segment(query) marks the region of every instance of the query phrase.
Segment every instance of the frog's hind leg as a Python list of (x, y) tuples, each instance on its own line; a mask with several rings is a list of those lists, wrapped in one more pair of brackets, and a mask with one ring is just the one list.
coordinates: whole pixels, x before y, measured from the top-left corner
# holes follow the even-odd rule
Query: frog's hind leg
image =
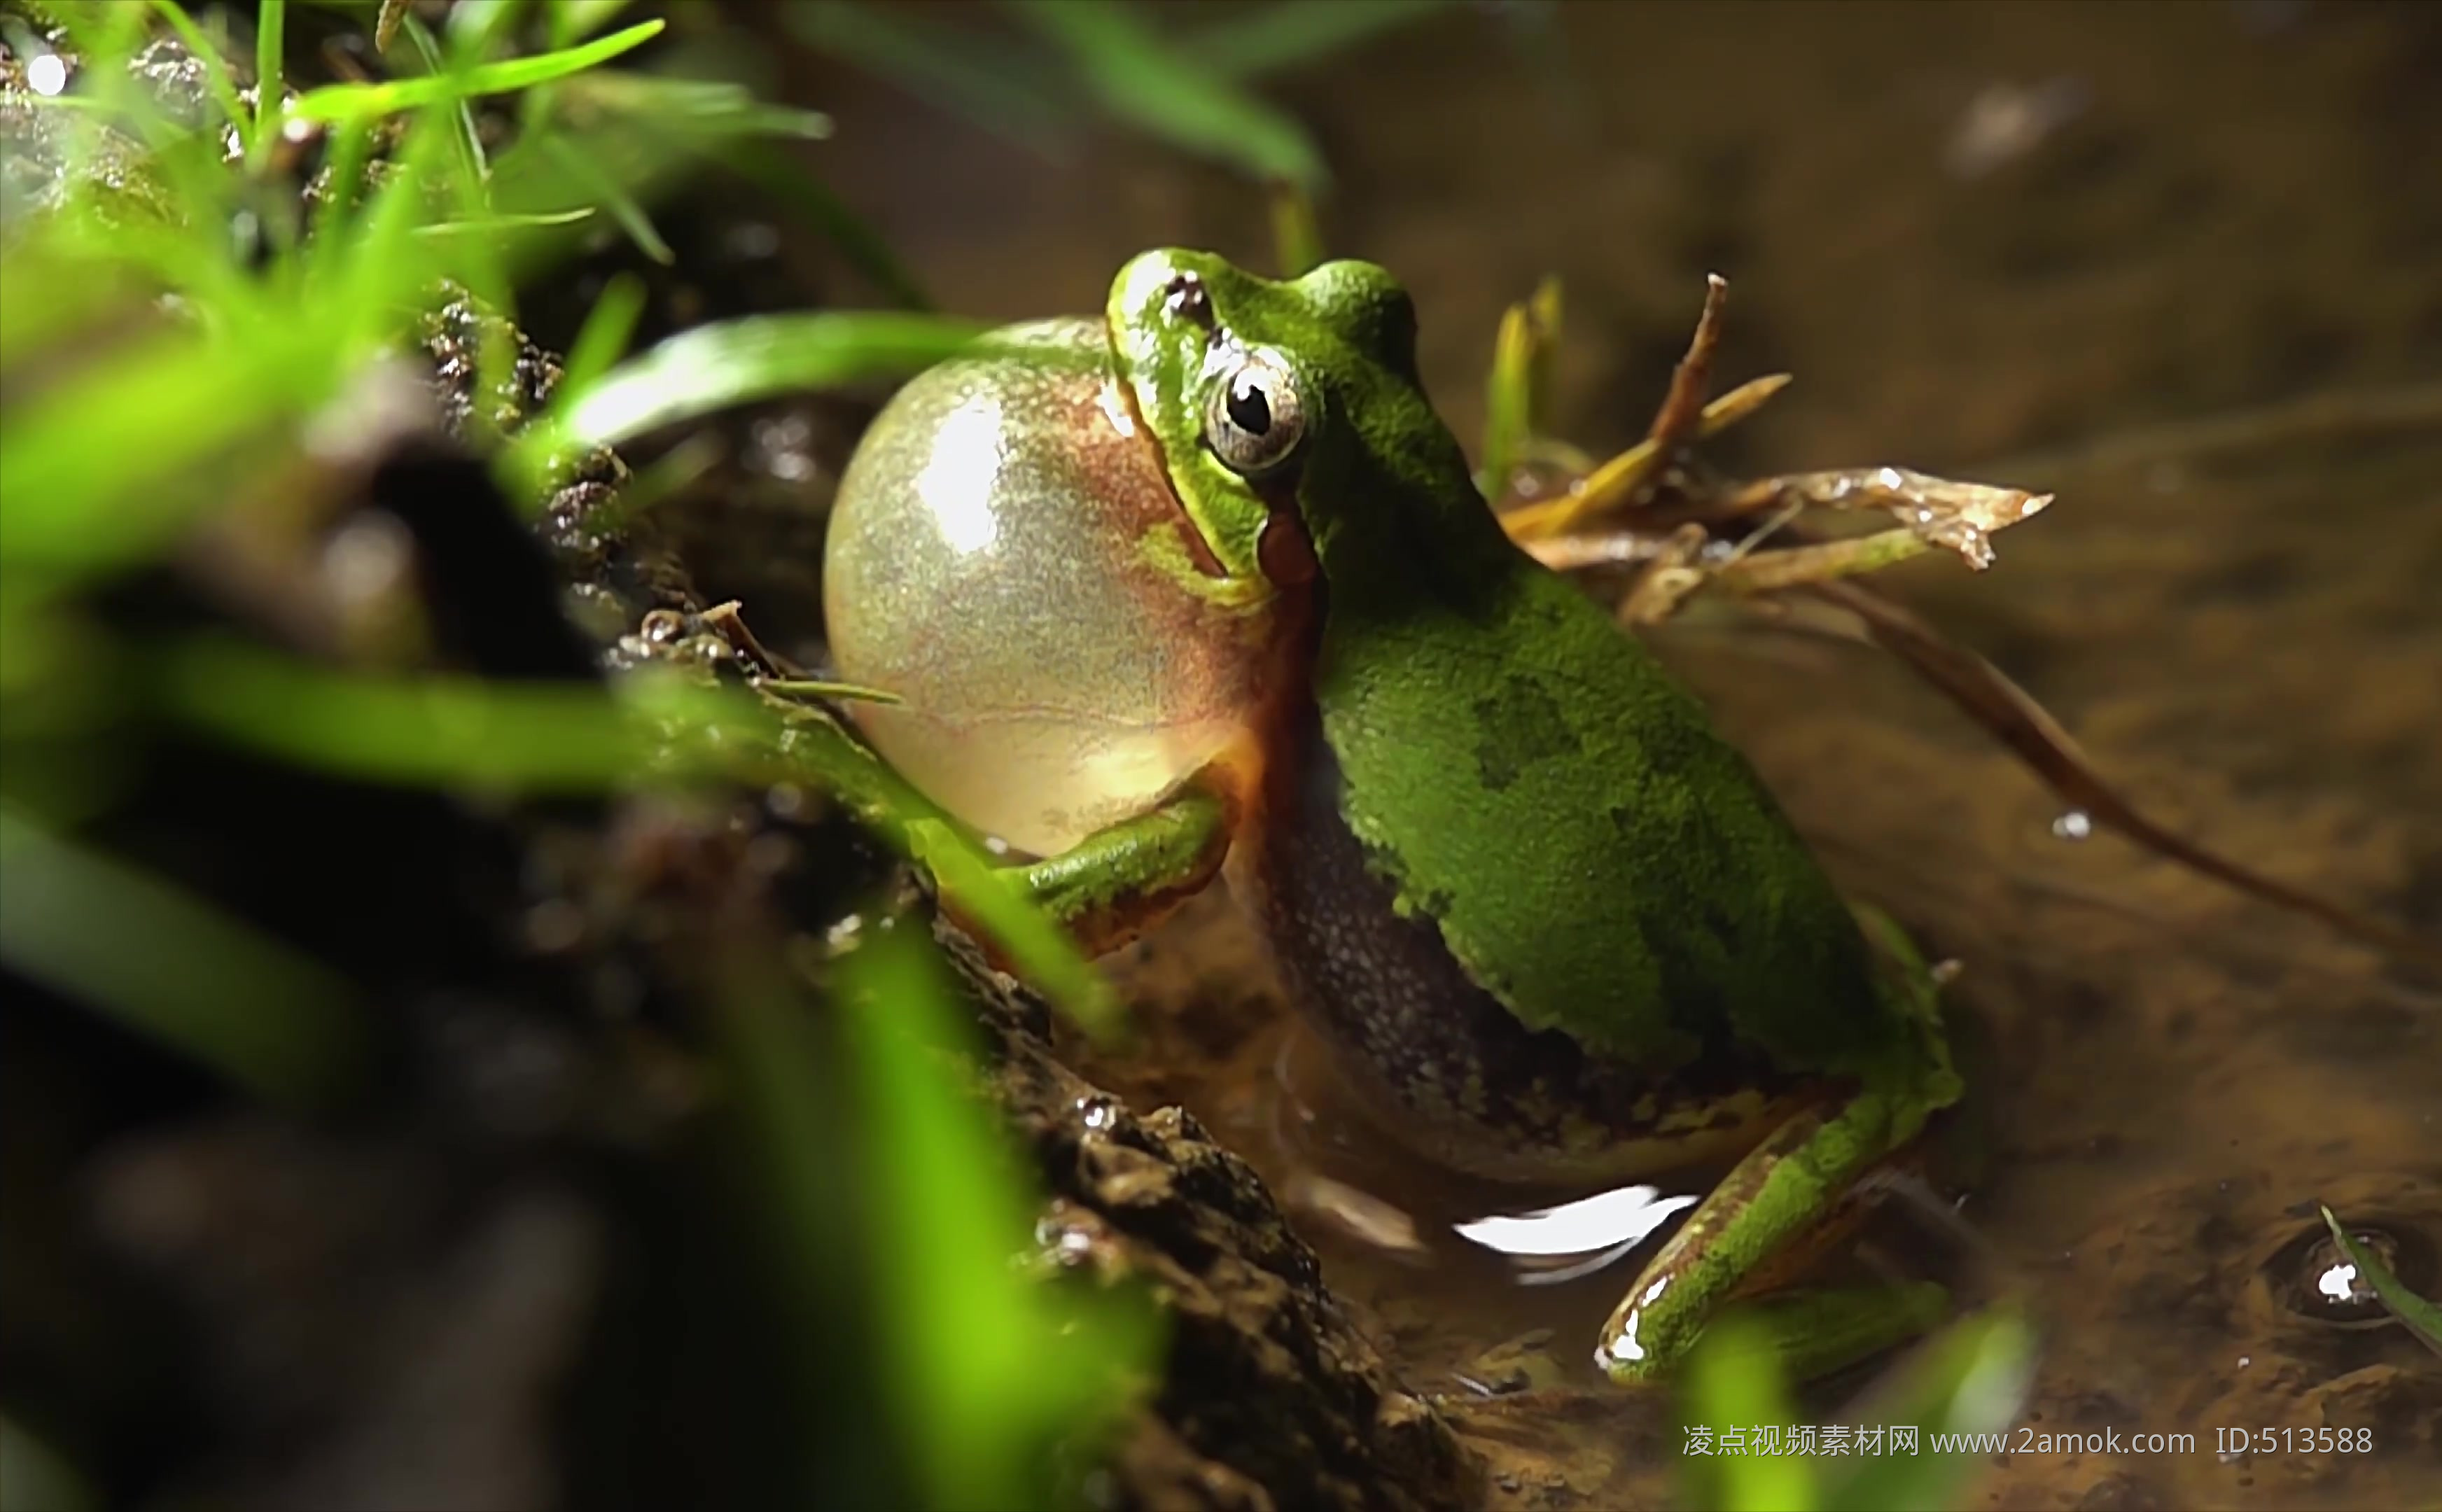
[(1932, 1331), (1950, 1311), (1949, 1290), (1937, 1282), (1917, 1282), (1840, 1288), (1803, 1288), (1778, 1293), (1747, 1305), (1745, 1317), (1757, 1323), (1786, 1375), (1800, 1381), (1818, 1378)]
[[(1596, 1360), (1613, 1379), (1625, 1383), (1660, 1377), (1686, 1355), (1705, 1323), (1724, 1303), (1778, 1276), (1792, 1247), (1803, 1247), (1866, 1176), (1915, 1135), (1931, 1104), (1941, 1100), (1909, 1077), (1893, 1077), (1886, 1085), (1870, 1084), (1845, 1102), (1810, 1108), (1777, 1128), (1729, 1173), (1637, 1278), (1603, 1330)], [(1822, 1374), (1921, 1333), (1940, 1318), (1947, 1301), (1942, 1288), (1928, 1283), (1903, 1286), (1777, 1293), (1755, 1305), (1768, 1335), (1789, 1369), (1802, 1376)]]

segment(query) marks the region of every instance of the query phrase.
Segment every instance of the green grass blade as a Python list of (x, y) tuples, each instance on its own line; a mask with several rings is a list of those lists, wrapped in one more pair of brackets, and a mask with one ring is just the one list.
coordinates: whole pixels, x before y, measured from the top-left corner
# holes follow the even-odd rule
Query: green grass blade
[(2005, 1304), (1963, 1320), (1922, 1346), (1886, 1386), (1876, 1392), (1858, 1419), (1872, 1426), (1913, 1426), (1919, 1430), (1918, 1452), (1873, 1459), (1829, 1489), (1827, 1505), (1860, 1512), (1938, 1512), (1962, 1504), (1963, 1488), (1987, 1463), (1983, 1455), (1964, 1452), (1934, 1453), (1929, 1439), (1936, 1433), (1983, 1434), (2006, 1431), (2021, 1412), (2032, 1378), (2036, 1350), (2032, 1329), (2016, 1308)]
[(755, 183), (777, 208), (824, 237), (858, 273), (873, 284), (892, 303), (906, 310), (928, 311), (936, 307), (921, 284), (879, 234), (850, 209), (821, 180), (785, 154), (763, 142), (736, 143), (725, 155), (731, 168)]
[(895, 312), (828, 312), (751, 318), (695, 328), (665, 340), (592, 384), (554, 425), (538, 428), (519, 443), (519, 449), (544, 458), (563, 450), (612, 446), (666, 425), (777, 395), (906, 374), (975, 347), (985, 329), (976, 323), (931, 315)]
[(563, 405), (592, 389), (627, 351), (644, 310), (648, 292), (641, 277), (623, 272), (610, 280), (593, 304), (569, 350), (555, 401)]
[(432, 213), (425, 187), (445, 173), (450, 128), (440, 114), (449, 107), (444, 101), (418, 114), (386, 174), (355, 220), (355, 230), (341, 244), (317, 250), (318, 270), (326, 257), (334, 264), (324, 319), (336, 319), (348, 334), (346, 341), (322, 340), (335, 361), (351, 362), (385, 343), (421, 302), (443, 266), (437, 245), (413, 233)]
[(284, 71), (284, 38), (285, 0), (260, 0), (257, 14), (255, 70), (258, 98), (246, 155), (249, 167), (259, 171), (267, 163), (270, 145), (280, 129)]
[(101, 1009), (118, 1021), (182, 1052), (261, 1096), (284, 1102), (317, 1104), (347, 1089), (362, 1067), (367, 1027), (345, 981), (181, 888), (0, 810), (0, 956), (18, 972)]
[(1205, 69), (1191, 54), (1169, 47), (1137, 10), (1104, 0), (1008, 0), (1013, 9), (1064, 52), (1090, 93), (1108, 114), (1173, 146), (1236, 168), (1258, 178), (1285, 180), (1312, 192), (1328, 180), (1320, 154), (1295, 119)]
[(316, 208), (309, 258), (316, 265), (321, 264), (340, 244), (358, 197), (362, 194), (375, 122), (366, 118), (341, 122), (331, 130), (326, 160), (328, 172), (324, 195)]
[(542, 138), (542, 152), (578, 187), (595, 200), (616, 220), (632, 243), (653, 262), (664, 266), (675, 265), (676, 254), (660, 234), (644, 206), (622, 187), (615, 176), (602, 169), (584, 150), (563, 137), (550, 136)]
[[(463, 209), (469, 196), (469, 186), (478, 196), (489, 178), (488, 164), (469, 98), (461, 97), (449, 102), (450, 137), (460, 168), (459, 196)], [(446, 77), (453, 67), (440, 42), (421, 20), (410, 14), (404, 21), (404, 28), (431, 77)], [(460, 56), (469, 58), (479, 57), (479, 42), (460, 42)], [(451, 21), (470, 13), (464, 5), (451, 12)], [(453, 35), (463, 35), (460, 28), (452, 26)]]
[(1054, 1490), (1049, 1450), (1087, 1414), (1106, 1418), (1125, 1404), (1150, 1367), (1158, 1334), (1141, 1298), (1034, 1280), (1011, 1262), (1030, 1247), (1035, 1195), (999, 1129), (957, 1074), (960, 1024), (940, 963), (927, 942), (902, 929), (876, 933), (843, 963), (841, 994), (866, 1123), (868, 1192), (888, 1194), (865, 1213), (879, 1256), (886, 1332), (885, 1369), (930, 1505), (969, 1508), (1048, 1505)]
[(439, 222), (415, 228), (414, 234), (425, 237), (484, 236), (497, 238), (504, 231), (573, 226), (591, 220), (596, 212), (591, 207), (567, 210), (489, 214), (475, 218)]
[(662, 32), (665, 24), (658, 19), (638, 24), (593, 42), (532, 56), (479, 64), (460, 72), (374, 83), (322, 86), (299, 98), (291, 113), (301, 118), (328, 121), (387, 116), (439, 103), (523, 89), (578, 73), (629, 51)]
[(246, 132), (252, 119), (246, 111), (224, 58), (177, 0), (154, 0), (154, 9), (164, 18), (203, 70), (206, 89), (229, 124)]
[(791, 32), (801, 44), (889, 81), (940, 108), (960, 114), (987, 131), (1046, 151), (1072, 120), (1072, 113), (1007, 49), (967, 46), (944, 28), (921, 24), (879, 7), (840, 0), (798, 0), (785, 12)]
[(1095, 1040), (1108, 1045), (1124, 1030), (1124, 1015), (1106, 979), (1084, 957), (1068, 936), (1002, 874), (1002, 868), (961, 831), (945, 822), (926, 820), (907, 826), (909, 853), (932, 873), (954, 912), (982, 931), (1009, 958), (1011, 968)]
[(1001, 864), (960, 826), (834, 720), (813, 709), (793, 709), (778, 746), (787, 769), (775, 774), (811, 782), (832, 794), (888, 846), (930, 870), (951, 912), (981, 934), (1053, 1007), (1097, 1042), (1109, 1043), (1124, 1027), (1123, 1014), (1106, 980), (1081, 954), (1070, 936), (1001, 874)]
[[(797, 1505), (886, 1506), (904, 1502), (902, 1460), (885, 1404), (874, 1401), (869, 1383), (887, 1344), (872, 1310), (871, 1266), (860, 1263), (866, 1239), (855, 1219), (864, 1199), (855, 1157), (862, 1132), (850, 1102), (852, 1067), (769, 948), (714, 955), (719, 1058), (715, 1064), (736, 1141), (712, 1156), (735, 1194), (737, 1232), (762, 1252), (752, 1277), (765, 1292), (762, 1321), (786, 1339), (773, 1385), (792, 1412), (821, 1414), (789, 1448), (802, 1456), (791, 1467)], [(861, 1384), (855, 1394), (838, 1393), (843, 1370)]]
[[(656, 733), (644, 713), (588, 684), (507, 684), (454, 676), (390, 677), (346, 674), (235, 643), (206, 640), (173, 647), (155, 664), (166, 710), (221, 739), (281, 759), (364, 780), (410, 786), (473, 787), (526, 792), (587, 792), (648, 784), (688, 754)], [(628, 692), (652, 712), (703, 728), (755, 720), (756, 706), (703, 689), (652, 686), (632, 680)], [(719, 760), (706, 751), (703, 768)]]
[(2442, 1354), (2442, 1307), (2416, 1295), (2383, 1264), (2380, 1258), (2345, 1230), (2328, 1207), (2318, 1207), (2338, 1246), (2356, 1267), (2359, 1278), (2407, 1330), (2437, 1354)]
[[(1748, 1430), (1759, 1426), (1782, 1427), (1795, 1421), (1779, 1359), (1766, 1330), (1751, 1320), (1732, 1311), (1708, 1326), (1687, 1364), (1684, 1392), (1688, 1422), (1708, 1427), (1717, 1442), (1725, 1430)], [(1739, 1452), (1686, 1455), (1682, 1464), (1690, 1505), (1728, 1512), (1808, 1512), (1815, 1503), (1815, 1485), (1808, 1462), (1797, 1457)]]
[(181, 476), (190, 465), (258, 433), (288, 409), (321, 373), (328, 336), (301, 324), (237, 348), (171, 329), (137, 340), (20, 406), (0, 436), (0, 478), (7, 479), (8, 507), (0, 512), (0, 564), (102, 571), (139, 559), (159, 549), (204, 506), (204, 486)]
[(1453, 8), (1452, 0), (1333, 0), (1328, 5), (1285, 0), (1248, 16), (1208, 26), (1180, 45), (1180, 50), (1216, 77), (1240, 81), (1318, 61), (1398, 27)]
[(1299, 185), (1284, 180), (1269, 185), (1267, 197), (1276, 261), (1281, 278), (1294, 279), (1321, 264), (1326, 256), (1312, 197)]
[[(86, 256), (67, 245), (69, 238), (38, 234), (8, 249), (6, 261), (0, 261), (0, 372), (80, 327), (138, 318), (149, 292), (137, 267)], [(10, 508), (16, 507), (15, 489), (10, 485)]]
[(768, 137), (818, 141), (831, 136), (833, 121), (821, 112), (770, 104), (741, 85), (726, 82), (662, 76), (629, 70), (603, 70), (575, 78), (561, 87), (557, 98), (572, 104), (569, 113), (600, 116), (623, 115), (654, 131), (677, 134), (694, 147), (738, 137)]
[(548, 25), (551, 46), (563, 49), (599, 29), (627, 9), (631, 0), (547, 0)]
[(6, 1414), (0, 1414), (0, 1507), (55, 1512), (90, 1512), (103, 1505), (83, 1475), (51, 1446)]
[(1552, 356), (1560, 319), (1561, 295), (1558, 280), (1546, 277), (1530, 299), (1508, 308), (1499, 330), (1493, 365), (1487, 384), (1485, 427), (1476, 477), (1479, 489), (1488, 501), (1497, 502), (1505, 495), (1514, 469), (1535, 438), (1545, 432)]
[(1121, 1021), (1110, 989), (1060, 929), (1001, 877), (981, 848), (835, 724), (817, 715), (782, 724), (760, 701), (689, 684), (630, 677), (618, 696), (582, 684), (506, 684), (451, 676), (388, 678), (345, 674), (231, 642), (205, 640), (173, 647), (150, 660), (164, 711), (220, 739), (282, 760), (374, 783), (537, 793), (582, 793), (711, 776), (760, 780), (811, 776), (897, 848), (932, 869), (955, 912), (976, 926), (1046, 997), (1092, 1035), (1108, 1037)]
[(512, 34), (526, 5), (526, 0), (455, 0), (445, 21), (452, 58), (467, 63), (478, 63), (488, 57), (503, 39)]

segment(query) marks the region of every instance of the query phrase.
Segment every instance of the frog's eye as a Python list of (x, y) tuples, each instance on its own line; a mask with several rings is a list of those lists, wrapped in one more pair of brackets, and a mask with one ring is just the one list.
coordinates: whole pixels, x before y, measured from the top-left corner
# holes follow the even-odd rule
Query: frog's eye
[(1206, 404), (1205, 440), (1222, 463), (1240, 475), (1256, 475), (1278, 465), (1290, 455), (1303, 436), (1306, 424), (1305, 409), (1297, 376), (1285, 360), (1270, 352), (1258, 350), (1246, 353), (1215, 384)]

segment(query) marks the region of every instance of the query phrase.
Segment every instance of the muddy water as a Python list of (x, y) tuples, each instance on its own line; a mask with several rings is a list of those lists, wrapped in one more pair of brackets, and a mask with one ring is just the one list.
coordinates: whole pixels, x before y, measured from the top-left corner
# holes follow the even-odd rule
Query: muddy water
[[(2165, 7), (1580, 7), (1455, 12), (1275, 85), (1314, 126), (1339, 177), (1324, 226), (1332, 245), (1399, 270), (1423, 312), (1426, 374), (1463, 436), (1480, 416), (1480, 370), (1500, 308), (1549, 270), (1568, 280), (1561, 427), (1590, 447), (1631, 440), (1648, 419), (1709, 269), (1732, 280), (1726, 376), (1787, 368), (1800, 376), (1728, 458), (1748, 471), (1891, 461), (2059, 489), (2052, 511), (2006, 537), (1994, 573), (1912, 565), (1890, 587), (2023, 681), (2145, 806), (2229, 852), (2442, 938), (2442, 431), (2318, 432), (2282, 406), (2442, 381), (2442, 10), (2259, 3)], [(2059, 805), (1988, 742), (1868, 651), (1790, 634), (1690, 625), (1662, 640), (1847, 879), (1966, 965), (1959, 991), (1987, 1030), (1990, 1162), (1966, 1203), (1975, 1284), (2025, 1287), (2047, 1331), (2036, 1428), (2195, 1432), (2193, 1453), (2001, 1456), (1976, 1492), (1977, 1505), (2400, 1505), (2442, 1493), (2442, 1373), (2396, 1330), (2348, 1331), (2304, 1320), (2281, 1303), (2316, 1199), (2442, 1238), (2442, 984), (2269, 912), (2107, 837), (2062, 839)], [(1157, 1030), (1137, 1061), (1103, 1070), (1144, 1102), (1183, 1100), (1288, 1189), (1318, 1167), (1393, 1200), (1422, 1223), (1432, 1265), (1311, 1225), (1335, 1282), (1376, 1325), (1420, 1389), (1456, 1393), (1514, 1371), (1486, 1348), (1547, 1328), (1551, 1392), (1468, 1412), (1503, 1505), (1667, 1501), (1678, 1437), (1657, 1410), (1587, 1388), (1578, 1362), (1622, 1273), (1528, 1288), (1436, 1228), (1483, 1199), (1365, 1150), (1287, 1029), (1244, 929), (1214, 902), (1122, 963)], [(1231, 180), (1116, 140), (1079, 139), (1060, 160), (1004, 146), (878, 86), (824, 77), (815, 87), (842, 125), (825, 161), (952, 308), (1013, 317), (1097, 307), (1110, 269), (1141, 246), (1186, 241), (1261, 260), (1261, 206)], [(2368, 1428), (2375, 1452), (2215, 1454), (2217, 1430)], [(2199, 451), (2168, 426), (2235, 414), (2234, 445)]]

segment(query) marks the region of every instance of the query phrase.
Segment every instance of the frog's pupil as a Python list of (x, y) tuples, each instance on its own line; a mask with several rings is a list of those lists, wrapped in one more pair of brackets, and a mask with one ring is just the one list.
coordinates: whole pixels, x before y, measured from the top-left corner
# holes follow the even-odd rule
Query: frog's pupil
[(1261, 389), (1249, 378), (1242, 376), (1232, 384), (1227, 406), (1230, 420), (1249, 435), (1258, 438), (1265, 436), (1271, 428), (1272, 418), (1268, 400)]

